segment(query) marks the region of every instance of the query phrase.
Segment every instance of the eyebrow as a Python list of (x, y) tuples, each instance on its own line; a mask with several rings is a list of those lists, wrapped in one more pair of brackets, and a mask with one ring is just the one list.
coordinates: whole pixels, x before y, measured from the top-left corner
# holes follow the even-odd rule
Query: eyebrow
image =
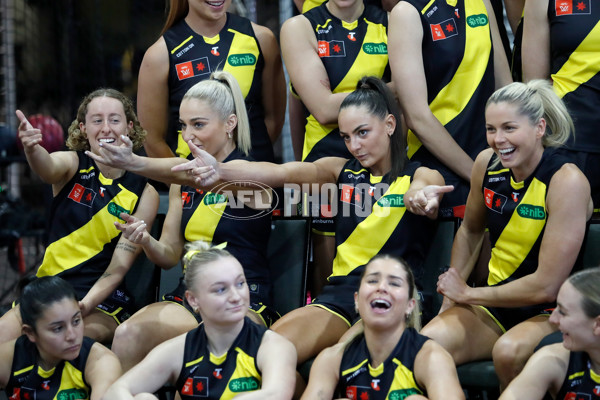
[[(50, 322), (48, 325), (50, 326), (59, 325), (63, 323), (65, 321), (53, 321), (55, 322)], [(72, 315), (71, 319), (75, 318), (77, 315), (81, 314), (81, 311), (79, 310)]]
[[(217, 285), (223, 284), (227, 284), (227, 281), (217, 281), (210, 285), (211, 287)], [(238, 281), (237, 280), (244, 277), (244, 274), (239, 274), (234, 280)]]

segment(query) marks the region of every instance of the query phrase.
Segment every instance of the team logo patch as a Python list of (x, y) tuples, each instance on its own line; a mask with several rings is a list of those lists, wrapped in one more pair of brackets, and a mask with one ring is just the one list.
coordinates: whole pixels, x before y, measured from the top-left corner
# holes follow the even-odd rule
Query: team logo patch
[(442, 40), (458, 35), (456, 22), (455, 22), (454, 18), (450, 18), (438, 24), (430, 24), (431, 33), (434, 41)]
[(343, 184), (342, 186), (341, 201), (345, 203), (352, 204), (359, 202), (361, 198), (359, 193), (354, 193), (355, 186), (347, 185)]
[(596, 396), (600, 396), (600, 386), (595, 386), (593, 390), (593, 392)]
[(255, 56), (251, 54), (247, 53), (248, 54), (233, 54), (229, 56), (227, 60), (230, 65), (235, 67), (240, 66), (246, 66), (255, 65), (257, 60)]
[(67, 197), (78, 203), (86, 206), (91, 207), (95, 198), (96, 194), (92, 189), (84, 187), (80, 184), (75, 184)]
[(556, 16), (573, 15), (587, 15), (591, 14), (591, 0), (555, 0), (555, 8)]
[(591, 395), (589, 394), (577, 392), (569, 392), (565, 395), (564, 400), (591, 400)]
[(208, 377), (201, 377), (195, 376), (193, 377), (188, 377), (185, 382), (181, 390), (181, 394), (188, 396), (195, 397), (208, 397), (209, 393), (208, 384)]
[(507, 201), (507, 197), (503, 195), (497, 193), (489, 189), (485, 188), (484, 191), (484, 197), (485, 205), (490, 209), (495, 212), (502, 213), (504, 207)]
[(194, 192), (183, 192), (181, 193), (182, 199), (182, 208), (185, 209), (191, 209), (193, 205), (194, 201)]
[(334, 41), (318, 41), (318, 53), (320, 58), (327, 57), (346, 57), (344, 41), (332, 40)]
[(203, 57), (194, 60), (178, 64), (176, 64), (176, 68), (178, 79), (182, 80), (197, 76), (208, 74), (212, 72), (210, 66), (209, 62), (207, 57)]
[(370, 399), (369, 392), (369, 388), (365, 387), (355, 386), (347, 386), (346, 391), (346, 397), (351, 400), (368, 400)]
[(14, 388), (13, 390), (13, 394), (8, 398), (11, 400), (35, 400), (36, 398), (36, 390), (24, 387), (20, 387), (22, 388)]
[(384, 43), (364, 43), (362, 47), (363, 51), (367, 54), (372, 55), (381, 55), (388, 54), (388, 49), (386, 44)]

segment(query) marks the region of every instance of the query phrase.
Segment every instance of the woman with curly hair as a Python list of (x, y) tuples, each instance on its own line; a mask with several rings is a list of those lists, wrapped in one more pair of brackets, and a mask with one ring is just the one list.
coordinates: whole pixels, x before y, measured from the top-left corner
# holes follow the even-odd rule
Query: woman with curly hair
[[(130, 315), (129, 306), (132, 300), (119, 285), (141, 250), (140, 246), (124, 238), (117, 226), (123, 222), (124, 213), (145, 220), (150, 227), (158, 209), (158, 194), (145, 178), (95, 161), (83, 152), (87, 150), (96, 153), (103, 143), (120, 143), (128, 135), (136, 149), (142, 146), (146, 133), (140, 125), (130, 100), (123, 94), (113, 89), (98, 89), (85, 97), (78, 110), (76, 120), (69, 126), (67, 144), (70, 150), (49, 153), (40, 145), (43, 140), (43, 132), (33, 128), (20, 109), (16, 112), (20, 122), (18, 132), (29, 166), (45, 182), (52, 185), (53, 197), (49, 222), (48, 243), (43, 261), (36, 274), (38, 276), (58, 275), (70, 283), (77, 292), (85, 325), (85, 335), (102, 342), (111, 340), (116, 327)], [(21, 334), (21, 320), (16, 306), (0, 319), (0, 343), (16, 338)]]

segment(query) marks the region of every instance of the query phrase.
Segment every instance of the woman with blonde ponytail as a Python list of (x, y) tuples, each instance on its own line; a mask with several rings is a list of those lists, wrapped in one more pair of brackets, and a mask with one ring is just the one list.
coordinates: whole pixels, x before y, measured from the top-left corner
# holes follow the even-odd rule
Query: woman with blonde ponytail
[[(457, 365), (476, 360), (492, 358), (503, 389), (520, 372), (541, 338), (555, 330), (549, 320), (560, 287), (570, 274), (579, 254), (592, 208), (589, 183), (580, 170), (556, 150), (567, 141), (572, 130), (572, 121), (564, 105), (546, 81), (535, 80), (528, 83), (513, 83), (494, 92), (486, 104), (486, 122), (488, 149), (481, 152), (475, 161), (464, 222), (457, 232), (452, 251), (451, 268), (439, 277), (438, 291), (445, 296), (440, 314), (422, 329), (422, 333), (436, 340), (449, 351)], [(492, 246), (487, 285), (483, 287), (469, 287), (465, 282), (474, 266), (469, 261), (479, 253), (481, 241), (487, 227)]]
[(383, 254), (372, 258), (364, 269), (357, 291), (354, 295), (356, 307), (362, 321), (362, 330), (348, 339), (322, 351), (313, 364), (308, 385), (301, 399), (336, 399), (340, 398), (357, 399), (367, 398), (371, 400), (402, 398), (414, 395), (425, 396), (431, 399), (464, 399), (452, 358), (439, 344), (418, 333), (420, 326), (420, 314), (417, 289), (412, 271), (405, 261), (395, 257)]

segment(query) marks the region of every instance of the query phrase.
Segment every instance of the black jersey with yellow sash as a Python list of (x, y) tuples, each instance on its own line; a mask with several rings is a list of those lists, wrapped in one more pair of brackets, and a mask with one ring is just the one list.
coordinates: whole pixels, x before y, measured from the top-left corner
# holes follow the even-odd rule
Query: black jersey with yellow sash
[(570, 355), (565, 379), (556, 397), (557, 400), (563, 400), (596, 399), (600, 397), (600, 374), (596, 373), (592, 370), (589, 355), (584, 352), (571, 352)]
[(111, 260), (121, 233), (114, 225), (115, 222), (124, 222), (120, 217), (121, 211), (130, 214), (134, 213), (147, 182), (145, 178), (126, 171), (123, 176), (117, 179), (110, 179), (103, 176), (94, 161), (82, 152), (76, 152), (79, 160), (77, 171), (71, 179), (53, 199), (51, 207), (48, 242), (43, 261), (37, 272), (37, 276), (59, 275), (73, 285), (79, 296), (84, 296), (98, 279), (106, 270)]
[(92, 345), (96, 342), (84, 336), (79, 356), (73, 360), (63, 361), (49, 371), (42, 369), (38, 364), (38, 351), (34, 343), (30, 342), (24, 334), (16, 340), (10, 377), (5, 390), (11, 400), (42, 400), (89, 399), (91, 390), (85, 379), (85, 367)]
[(194, 84), (209, 78), (211, 73), (217, 70), (223, 70), (231, 73), (236, 79), (244, 96), (250, 124), (252, 149), (251, 154), (255, 159), (262, 161), (274, 161), (272, 146), (264, 120), (264, 109), (262, 99), (262, 75), (264, 68), (264, 57), (250, 21), (237, 15), (227, 13), (227, 21), (223, 29), (215, 36), (211, 38), (201, 36), (191, 29), (183, 19), (163, 34), (169, 53), (170, 67), (168, 80), (170, 117), (167, 141), (173, 150), (177, 146), (177, 154), (186, 157), (190, 150), (179, 134), (179, 106), (184, 95)]
[(419, 289), (423, 273), (422, 265), (435, 231), (436, 222), (428, 218), (408, 212), (404, 204), (404, 195), (409, 188), (418, 163), (409, 162), (404, 169), (403, 174), (389, 185), (387, 175), (383, 177), (372, 176), (368, 169), (362, 167), (358, 160), (352, 159), (346, 163), (338, 179), (339, 191), (336, 214), (336, 254), (333, 264), (333, 273), (329, 280), (348, 275), (359, 267), (366, 265), (371, 258), (378, 254), (383, 253), (401, 257), (412, 267)]
[[(461, 148), (473, 159), (487, 146), (485, 132), (485, 103), (494, 90), (494, 75), (492, 46), (489, 21), (484, 0), (404, 0), (414, 6), (420, 14), (423, 32), (422, 50), (429, 105), (432, 112)], [(447, 182), (456, 180), (456, 175), (439, 161), (425, 148), (412, 131), (408, 133), (408, 155), (411, 160), (421, 161), (424, 166), (440, 170)]]
[(363, 334), (359, 336), (351, 342), (345, 350), (340, 366), (340, 375), (338, 387), (339, 396), (353, 400), (367, 399), (372, 400), (399, 400), (415, 394), (423, 394), (424, 390), (417, 384), (414, 375), (414, 363), (416, 356), (424, 344), (429, 338), (418, 333), (412, 328), (406, 328), (391, 355), (375, 369), (371, 365), (371, 357)]
[(492, 249), (489, 270), (488, 282), (489, 286), (503, 284), (533, 273), (537, 269), (539, 258), (539, 252), (547, 221), (547, 207), (546, 200), (549, 184), (552, 177), (567, 161), (564, 157), (556, 153), (555, 149), (547, 148), (534, 172), (522, 182), (515, 182), (509, 169), (504, 167), (500, 164), (496, 167), (491, 167), (495, 156), (491, 159), (483, 180), (483, 193), (485, 204), (487, 208), (487, 217)]
[[(332, 15), (327, 8), (325, 3), (303, 14), (310, 22), (315, 34), (318, 45), (319, 56), (326, 70), (332, 93), (352, 92), (356, 89), (356, 85), (363, 76), (374, 76), (389, 80), (389, 72), (387, 46), (387, 28), (388, 22), (387, 13), (375, 6), (366, 6), (360, 17), (352, 23), (347, 23)], [(337, 124), (321, 125), (312, 114), (307, 119), (302, 161), (313, 161), (326, 156), (351, 157), (339, 133)]]
[(575, 136), (570, 138), (567, 144), (571, 149), (588, 152), (600, 152), (600, 135), (597, 130), (600, 125), (600, 52), (600, 5), (592, 0), (563, 1), (555, 0), (549, 0), (548, 17), (550, 28), (551, 74), (555, 91), (565, 102), (575, 124)]
[(263, 337), (267, 329), (254, 323), (246, 317), (241, 331), (228, 351), (221, 356), (214, 356), (208, 349), (208, 342), (203, 323), (186, 335), (183, 365), (176, 383), (176, 387), (181, 396), (182, 400), (190, 400), (200, 398), (215, 400), (228, 400), (244, 392), (260, 390), (262, 381), (261, 372), (256, 364), (256, 358)]
[[(241, 204), (234, 198), (226, 196), (226, 193), (215, 193), (203, 191), (187, 186), (181, 188), (183, 211), (182, 216), (181, 231), (186, 241), (202, 240), (215, 244), (226, 244), (226, 248), (242, 265), (251, 290), (253, 282), (270, 288), (270, 279), (267, 266), (266, 250), (271, 228), (269, 211), (253, 209)], [(236, 148), (223, 162), (247, 158)]]

